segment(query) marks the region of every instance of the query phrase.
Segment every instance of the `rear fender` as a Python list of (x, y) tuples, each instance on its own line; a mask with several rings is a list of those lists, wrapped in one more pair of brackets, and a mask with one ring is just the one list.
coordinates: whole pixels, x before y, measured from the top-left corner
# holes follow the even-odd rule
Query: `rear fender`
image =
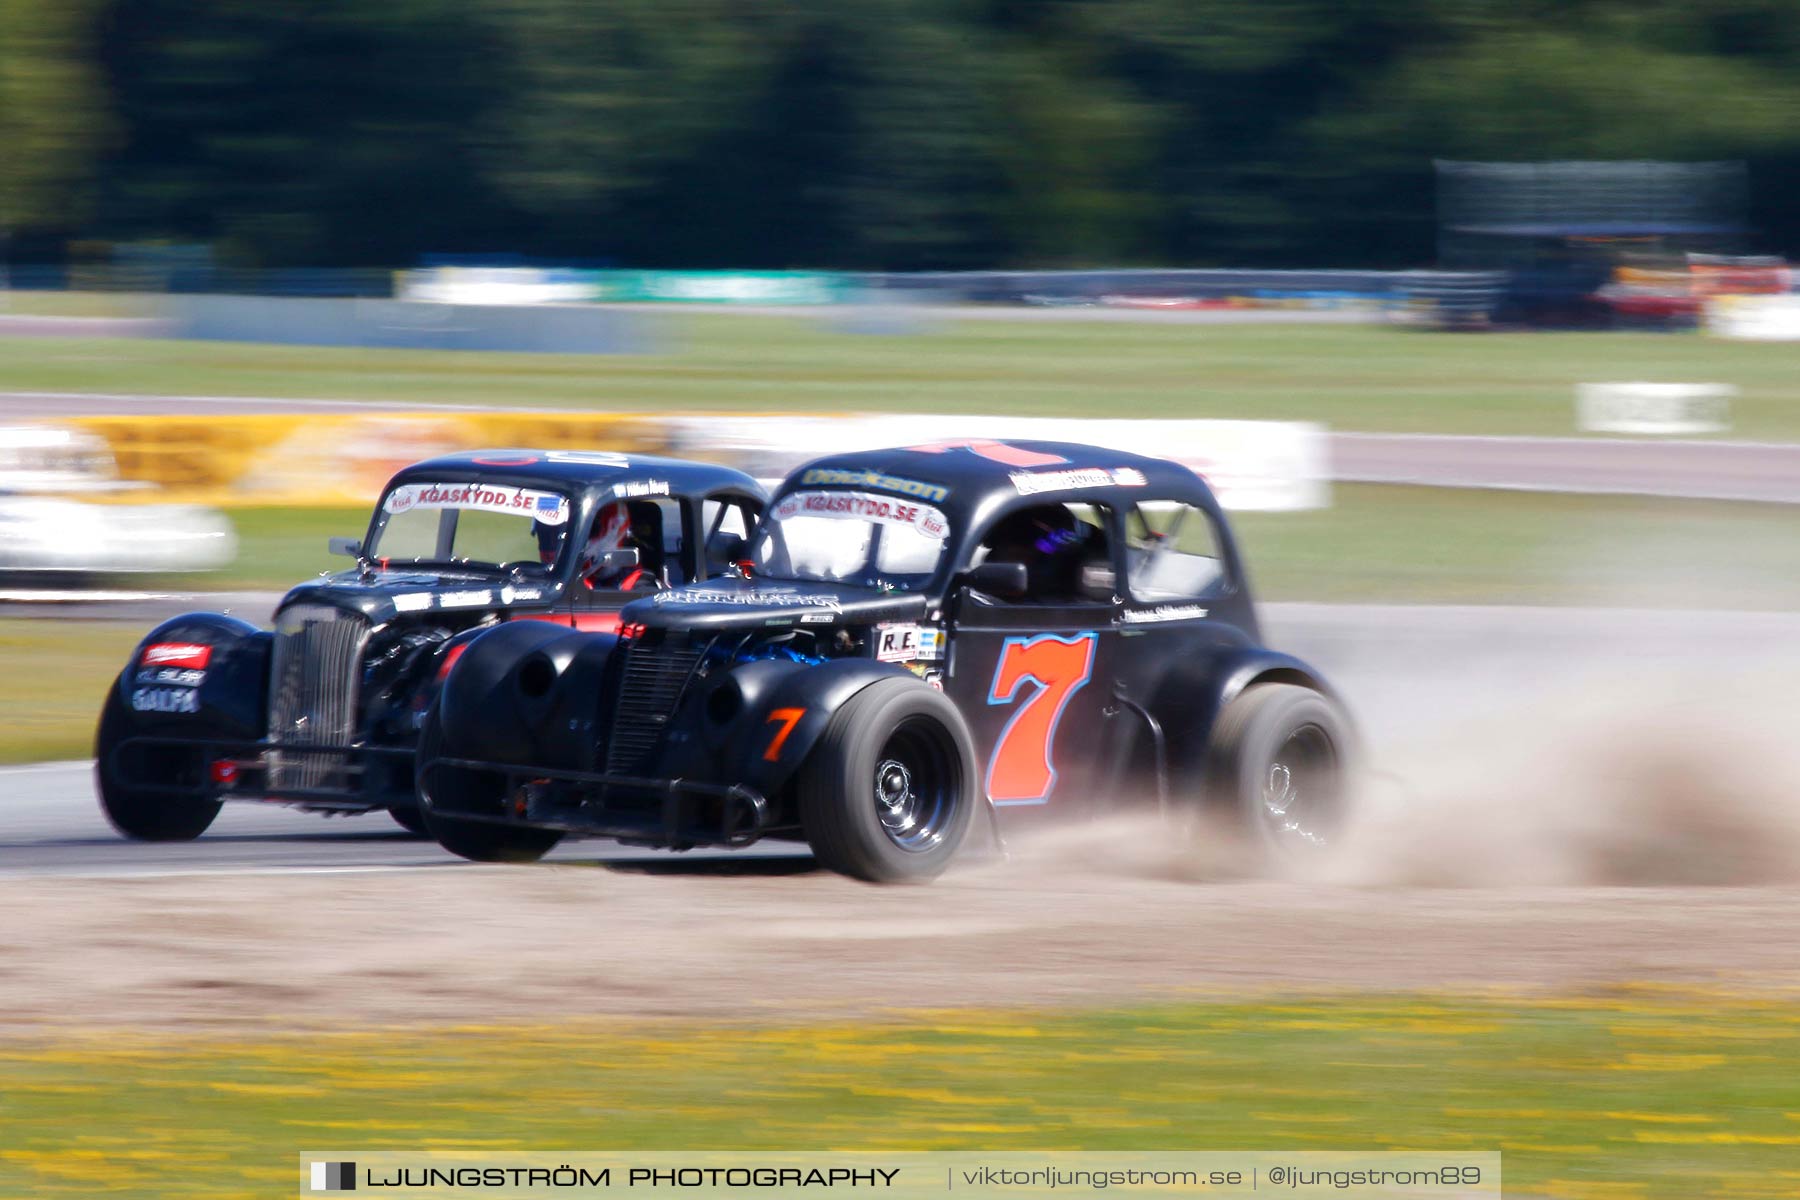
[[(769, 797), (786, 785), (821, 737), (838, 709), (851, 697), (879, 679), (914, 676), (902, 667), (863, 659), (840, 659), (812, 665), (775, 661), (754, 662), (735, 669), (719, 687), (737, 689), (736, 714), (729, 721), (721, 741), (721, 758), (731, 776)], [(715, 689), (707, 698), (706, 722), (714, 722), (723, 703)]]
[(1309, 688), (1343, 704), (1337, 692), (1316, 669), (1298, 658), (1260, 647), (1245, 647), (1222, 659), (1207, 660), (1204, 669), (1174, 670), (1163, 680), (1150, 707), (1162, 726), (1167, 742), (1171, 783), (1177, 795), (1202, 782), (1207, 766), (1212, 730), (1224, 708), (1251, 686), (1263, 683), (1286, 683)]
[(138, 643), (115, 685), (130, 729), (137, 733), (173, 736), (191, 735), (240, 740), (258, 740), (265, 732), (269, 672), (273, 635), (237, 618), (217, 613), (199, 612), (176, 616), (157, 626)]

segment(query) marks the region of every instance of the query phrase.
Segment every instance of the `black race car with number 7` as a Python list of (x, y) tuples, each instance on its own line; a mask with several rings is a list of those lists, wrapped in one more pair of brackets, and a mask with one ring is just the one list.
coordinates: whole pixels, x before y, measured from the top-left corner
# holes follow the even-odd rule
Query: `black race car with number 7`
[(475, 860), (532, 860), (569, 834), (665, 847), (740, 846), (766, 837), (806, 841), (823, 865), (871, 882), (927, 878), (943, 870), (977, 828), (990, 843), (1010, 829), (1062, 813), (1092, 815), (1147, 802), (1177, 820), (1220, 815), (1255, 859), (1313, 852), (1331, 841), (1343, 822), (1351, 732), (1338, 700), (1312, 667), (1263, 646), (1239, 554), (1213, 494), (1195, 473), (1170, 462), (1078, 445), (974, 441), (830, 456), (800, 468), (777, 491), (733, 577), (661, 592), (626, 606), (618, 633), (590, 634), (507, 624), (476, 637), (450, 672), (425, 722), (418, 758), (420, 796), (430, 829), (448, 849)]
[(557, 631), (617, 629), (620, 610), (633, 599), (721, 573), (740, 557), (766, 494), (753, 479), (729, 468), (646, 456), (575, 450), (492, 450), (447, 455), (408, 466), (387, 483), (362, 539), (333, 539), (333, 550), (355, 557), (355, 566), (291, 589), (276, 609), (272, 631), (220, 613), (187, 613), (159, 624), (138, 646), (104, 702), (95, 746), (97, 786), (104, 812), (122, 834), (144, 840), (194, 839), (211, 824), (225, 799), (269, 801), (340, 816), (388, 810), (403, 827), (423, 832), (414, 792), (414, 747), (430, 700), (463, 647), (490, 626), (519, 622)]

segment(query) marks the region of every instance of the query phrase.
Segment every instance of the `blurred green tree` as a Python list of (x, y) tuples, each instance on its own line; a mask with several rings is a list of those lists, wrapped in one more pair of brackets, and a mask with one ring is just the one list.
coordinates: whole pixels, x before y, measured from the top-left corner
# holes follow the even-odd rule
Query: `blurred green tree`
[(311, 0), (305, 5), (272, 5), (259, 0), (107, 0), (98, 29), (98, 53), (119, 135), (98, 161), (97, 233), (114, 238), (168, 238), (213, 241), (229, 261), (253, 265), (386, 264), (408, 261), (422, 250), (472, 244), (508, 248), (515, 222), (485, 187), (467, 131), (506, 84), (505, 61), (494, 54), (494, 33), (458, 0)]
[(0, 7), (0, 222), (90, 236), (208, 241), (238, 263), (403, 264), (428, 251), (490, 252), (664, 266), (912, 268), (1147, 263), (1269, 266), (1426, 264), (1433, 254), (1433, 158), (1744, 157), (1766, 245), (1800, 254), (1800, 214), (1788, 200), (1800, 176), (1800, 8), (1786, 0), (1176, 0), (858, 0), (309, 0), (10, 0)]
[(93, 65), (92, 21), (100, 0), (6, 0), (0, 8), (0, 152), (0, 235), (20, 226), (73, 231), (86, 215), (95, 158), (102, 148), (110, 127), (99, 77)]

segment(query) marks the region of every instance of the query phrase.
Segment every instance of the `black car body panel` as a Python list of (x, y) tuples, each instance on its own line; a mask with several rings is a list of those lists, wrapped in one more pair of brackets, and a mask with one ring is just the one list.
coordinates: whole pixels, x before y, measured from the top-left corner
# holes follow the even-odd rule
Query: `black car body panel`
[[(651, 591), (587, 587), (578, 568), (581, 538), (604, 505), (621, 500), (655, 514), (663, 560), (656, 568), (676, 584), (717, 575), (741, 548), (741, 540), (717, 529), (729, 509), (751, 523), (767, 497), (755, 480), (730, 468), (639, 455), (510, 449), (446, 455), (404, 468), (383, 488), (353, 568), (300, 584), (286, 594), (276, 609), (272, 631), (217, 613), (189, 613), (164, 622), (143, 639), (115, 686), (129, 722), (124, 740), (97, 748), (98, 767), (114, 785), (225, 797), (284, 801), (325, 812), (361, 812), (413, 803), (413, 750), (421, 721), (457, 656), (480, 634), (498, 626), (522, 645), (617, 627), (620, 608)], [(467, 561), (416, 563), (369, 557), (363, 547), (379, 547), (397, 497), (475, 485), (518, 497), (542, 497), (562, 527), (554, 560), (504, 569)], [(190, 746), (209, 769), (174, 783), (145, 768), (147, 749)]]
[[(1317, 670), (1265, 646), (1232, 532), (1205, 481), (1178, 464), (1092, 447), (1059, 444), (976, 442), (829, 456), (799, 469), (775, 492), (753, 543), (781, 562), (781, 532), (809, 514), (873, 513), (866, 571), (827, 579), (800, 576), (791, 563), (836, 550), (788, 546), (783, 577), (726, 578), (637, 600), (622, 611), (621, 637), (570, 636), (548, 657), (587, 664), (578, 672), (512, 648), (507, 630), (481, 635), (451, 673), (441, 709), (447, 743), (465, 747), (452, 768), (504, 777), (509, 806), (486, 820), (678, 847), (740, 843), (754, 836), (802, 836), (791, 788), (797, 772), (847, 700), (881, 678), (920, 678), (952, 699), (973, 738), (987, 809), (1005, 826), (1191, 792), (1205, 784), (1208, 734), (1218, 712), (1248, 685), (1277, 680), (1329, 692)], [(1074, 578), (1080, 586), (1002, 598), (971, 587), (977, 563), (1010, 553), (1007, 529), (1061, 511), (1086, 523), (1051, 527), (1038, 539), (1046, 579)], [(902, 574), (881, 567), (886, 539), (937, 550)], [(1202, 555), (1177, 548), (1183, 521), (1207, 548)], [(483, 723), (524, 692), (503, 732)], [(1080, 548), (1089, 558), (1064, 564), (1065, 552)]]

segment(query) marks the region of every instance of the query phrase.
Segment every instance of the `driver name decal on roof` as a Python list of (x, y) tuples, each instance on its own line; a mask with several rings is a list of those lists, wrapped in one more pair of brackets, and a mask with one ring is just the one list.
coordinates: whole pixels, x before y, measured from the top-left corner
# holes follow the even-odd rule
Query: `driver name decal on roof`
[(522, 488), (470, 483), (412, 483), (394, 488), (383, 501), (383, 510), (391, 515), (415, 509), (467, 509), (529, 516), (542, 525), (556, 526), (566, 523), (571, 513), (568, 498), (558, 493)]
[(1052, 471), (1020, 471), (1011, 473), (1009, 477), (1019, 495), (1033, 495), (1045, 492), (1105, 487), (1142, 487), (1148, 485), (1145, 475), (1136, 468), (1087, 468)]
[(912, 504), (862, 492), (807, 491), (791, 493), (775, 505), (772, 515), (779, 520), (800, 515), (862, 520), (909, 528), (931, 541), (941, 541), (948, 536), (949, 524), (942, 511), (929, 505)]
[(861, 469), (812, 468), (801, 477), (800, 484), (813, 484), (874, 487), (930, 501), (941, 502), (948, 498), (949, 490), (945, 486), (880, 473), (872, 470)]
[(613, 467), (623, 469), (630, 468), (630, 460), (626, 455), (608, 451), (574, 450), (550, 450), (545, 455), (548, 462), (556, 463)]

